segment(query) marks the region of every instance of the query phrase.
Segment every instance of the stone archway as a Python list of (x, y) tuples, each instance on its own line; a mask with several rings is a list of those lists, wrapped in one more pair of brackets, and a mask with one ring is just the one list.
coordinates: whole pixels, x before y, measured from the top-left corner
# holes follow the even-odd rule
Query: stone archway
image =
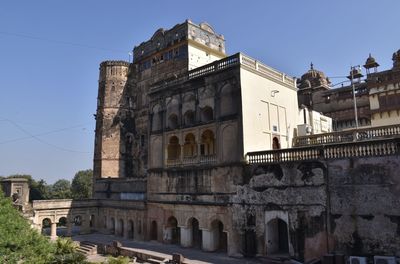
[(150, 234), (150, 240), (158, 240), (158, 228), (157, 223), (154, 219), (151, 223)]
[(129, 220), (127, 224), (128, 236), (129, 239), (134, 239), (134, 222), (131, 220)]
[(50, 218), (44, 218), (41, 223), (42, 230), (41, 231), (43, 235), (45, 235), (50, 236), (51, 234), (51, 226), (52, 222)]
[(178, 227), (178, 223), (176, 218), (173, 216), (172, 216), (168, 218), (164, 233), (164, 241), (168, 243), (175, 244), (180, 244), (180, 228)]
[(67, 217), (61, 217), (58, 219), (57, 228), (57, 236), (66, 236), (70, 235), (68, 231), (68, 226), (70, 223), (68, 221)]
[(270, 220), (267, 224), (267, 255), (276, 254), (289, 254), (288, 228), (287, 223), (283, 220), (279, 218), (277, 218)]
[(220, 220), (216, 219), (216, 220), (212, 221), (210, 227), (212, 228), (208, 231), (209, 230), (203, 230), (203, 249), (206, 251), (216, 251), (227, 252), (227, 235), (225, 231), (224, 233), (224, 226), (222, 222)]
[(191, 246), (195, 248), (202, 248), (202, 231), (199, 226), (199, 221), (195, 218), (191, 218), (189, 221), (189, 226), (191, 230), (191, 235), (192, 239)]

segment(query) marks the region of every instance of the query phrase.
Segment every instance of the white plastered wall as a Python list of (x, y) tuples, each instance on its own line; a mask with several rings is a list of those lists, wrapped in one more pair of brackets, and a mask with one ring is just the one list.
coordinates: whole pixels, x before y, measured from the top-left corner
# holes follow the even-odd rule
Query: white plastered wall
[(290, 148), (292, 140), (294, 128), (296, 128), (298, 123), (298, 110), (297, 93), (294, 87), (290, 88), (279, 83), (271, 80), (249, 70), (241, 68), (240, 72), (242, 104), (243, 134), (243, 146), (244, 154), (254, 151), (268, 150), (272, 149), (272, 141), (274, 137), (278, 137), (281, 148)]
[(217, 60), (219, 60), (223, 58), (224, 57), (218, 56), (215, 55), (215, 54), (205, 51), (193, 46), (189, 45), (188, 50), (189, 70), (191, 70), (213, 62)]

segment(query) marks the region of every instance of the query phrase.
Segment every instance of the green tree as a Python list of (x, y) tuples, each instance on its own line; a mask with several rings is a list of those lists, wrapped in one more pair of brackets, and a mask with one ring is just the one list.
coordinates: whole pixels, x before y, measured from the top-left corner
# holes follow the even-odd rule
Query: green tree
[(89, 169), (88, 170), (78, 171), (75, 175), (72, 181), (71, 187), (72, 197), (75, 199), (80, 199), (91, 198), (92, 196), (92, 181), (93, 171)]
[(0, 263), (39, 263), (37, 264), (46, 263), (51, 263), (54, 258), (53, 251), (54, 253), (54, 245), (47, 239), (29, 226), (27, 220), (22, 217), (17, 210), (13, 207), (10, 199), (5, 198), (1, 190), (0, 191)]
[(70, 199), (71, 197), (71, 184), (68, 180), (62, 179), (60, 179), (53, 184), (50, 189), (50, 193), (51, 193), (49, 198), (52, 199)]

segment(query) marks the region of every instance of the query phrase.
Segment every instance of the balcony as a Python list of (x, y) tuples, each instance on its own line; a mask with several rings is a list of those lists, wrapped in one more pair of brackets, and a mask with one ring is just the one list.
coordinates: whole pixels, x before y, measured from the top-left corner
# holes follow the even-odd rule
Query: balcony
[(380, 139), (391, 138), (400, 136), (400, 125), (393, 125), (391, 126), (373, 127), (361, 129), (356, 129), (345, 131), (328, 133), (297, 137), (293, 141), (293, 147), (314, 146), (316, 145), (329, 144), (365, 141), (376, 140)]
[(189, 157), (185, 157), (177, 159), (167, 159), (166, 162), (166, 167), (183, 167), (187, 166), (204, 165), (215, 164), (217, 161), (217, 157), (214, 153), (214, 155), (205, 155)]

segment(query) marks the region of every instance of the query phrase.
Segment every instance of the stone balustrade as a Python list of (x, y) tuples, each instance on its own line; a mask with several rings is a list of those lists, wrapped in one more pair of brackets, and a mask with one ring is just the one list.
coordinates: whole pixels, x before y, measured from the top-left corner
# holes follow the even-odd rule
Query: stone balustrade
[(217, 162), (217, 158), (216, 155), (200, 155), (202, 156), (184, 157), (181, 159), (167, 159), (166, 161), (166, 165), (167, 167), (171, 167), (190, 166), (200, 164), (213, 164)]
[(396, 136), (400, 136), (400, 125), (393, 125), (389, 126), (375, 127), (360, 129), (356, 129), (345, 131), (327, 133), (296, 137), (293, 141), (293, 146), (296, 147), (324, 144), (340, 143), (371, 140), (387, 138), (391, 138)]
[(371, 141), (365, 141), (342, 143), (337, 143), (326, 145), (318, 145), (285, 149), (253, 152), (247, 153), (246, 159), (249, 164), (264, 164), (271, 163), (290, 162), (314, 160), (329, 159), (336, 159), (356, 157), (381, 156), (392, 155), (400, 155), (400, 138), (390, 139), (378, 139)]
[(242, 65), (249, 69), (257, 72), (262, 75), (263, 75), (290, 86), (295, 88), (295, 79), (268, 66), (242, 53), (238, 53), (231, 56), (225, 58), (203, 66), (194, 69), (190, 71), (185, 75), (177, 78), (153, 85), (150, 92), (155, 92), (169, 86), (178, 84), (196, 78), (203, 76), (238, 65)]

